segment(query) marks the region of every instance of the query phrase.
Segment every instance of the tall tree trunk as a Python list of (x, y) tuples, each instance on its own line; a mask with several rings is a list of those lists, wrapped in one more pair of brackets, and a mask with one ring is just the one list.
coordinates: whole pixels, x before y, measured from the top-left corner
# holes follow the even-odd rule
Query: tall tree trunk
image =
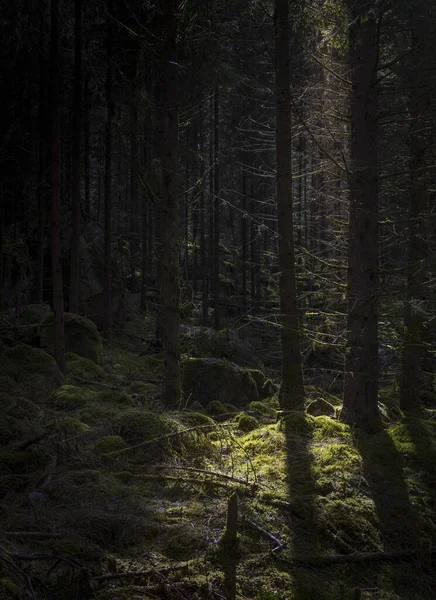
[(106, 336), (110, 336), (112, 324), (112, 255), (111, 251), (112, 235), (112, 225), (111, 221), (112, 213), (112, 129), (113, 107), (112, 88), (113, 84), (112, 77), (112, 55), (113, 49), (112, 14), (112, 0), (108, 0), (107, 5), (107, 57), (106, 90), (107, 115), (105, 129), (105, 188), (104, 225), (104, 263), (103, 286), (103, 330)]
[(138, 291), (137, 286), (136, 268), (139, 251), (138, 205), (138, 176), (137, 172), (138, 166), (138, 112), (134, 84), (132, 84), (131, 119), (130, 125), (131, 129), (130, 134), (130, 198), (129, 206), (130, 218), (130, 263), (131, 291), (134, 292)]
[(51, 46), (50, 50), (51, 66), (51, 91), (50, 95), (51, 107), (50, 147), (51, 151), (50, 179), (51, 187), (51, 242), (52, 264), (53, 306), (55, 328), (55, 348), (54, 352), (55, 358), (61, 372), (65, 372), (65, 341), (64, 318), (64, 304), (61, 256), (59, 192), (60, 188), (59, 169), (59, 0), (51, 0)]
[(351, 175), (350, 184), (351, 198), (350, 209), (347, 294), (348, 307), (343, 418), (346, 422), (365, 428), (375, 425), (378, 420), (378, 224), (378, 118), (377, 70), (378, 50), (377, 21), (374, 13), (376, 0), (354, 0), (351, 4), (351, 21), (349, 29), (350, 59), (352, 86), (351, 109)]
[(162, 81), (163, 102), (161, 112), (163, 138), (161, 142), (162, 186), (162, 213), (161, 217), (162, 255), (162, 275), (163, 335), (165, 354), (165, 367), (163, 399), (166, 406), (174, 407), (179, 405), (181, 397), (180, 340), (179, 279), (180, 275), (179, 256), (178, 162), (178, 107), (177, 103), (178, 77), (176, 37), (177, 31), (177, 0), (163, 0), (163, 20), (162, 35), (163, 39), (161, 75)]
[(82, 0), (75, 0), (75, 35), (74, 80), (72, 120), (72, 228), (71, 255), (71, 271), (70, 276), (69, 307), (70, 312), (75, 313), (79, 312), (80, 263), (80, 228), (81, 206), (81, 113), (82, 77)]
[(221, 236), (220, 215), (220, 180), (219, 157), (220, 146), (219, 131), (219, 90), (217, 86), (214, 95), (214, 256), (213, 254), (214, 262), (213, 274), (214, 286), (214, 328), (218, 331), (220, 328), (220, 240)]
[(280, 302), (282, 333), (282, 350), (283, 370), (280, 397), (282, 407), (287, 409), (304, 407), (304, 390), (300, 351), (296, 290), (293, 225), (292, 171), (291, 118), (291, 107), (289, 53), (289, 0), (276, 0), (275, 62), (276, 68), (276, 148), (278, 231), (279, 240)]
[(83, 121), (84, 131), (84, 196), (85, 200), (84, 209), (84, 221), (89, 223), (91, 219), (90, 185), (90, 117), (91, 101), (90, 80), (89, 73), (86, 72), (84, 83), (84, 117)]
[(241, 208), (241, 242), (242, 250), (241, 254), (242, 270), (242, 308), (244, 312), (247, 310), (247, 250), (248, 228), (247, 210), (248, 206), (247, 197), (247, 173), (244, 166), (242, 168), (242, 185)]
[(206, 157), (205, 153), (204, 134), (204, 107), (201, 102), (199, 117), (200, 120), (199, 127), (200, 161), (200, 179), (201, 183), (200, 200), (200, 259), (202, 283), (202, 320), (203, 326), (207, 327), (208, 321), (209, 306), (208, 287), (207, 258), (206, 235), (206, 216), (204, 183), (205, 173), (205, 161)]
[(37, 304), (42, 304), (44, 300), (44, 255), (46, 248), (47, 204), (46, 196), (47, 190), (47, 136), (48, 120), (46, 101), (46, 91), (47, 79), (46, 72), (45, 37), (44, 32), (47, 24), (45, 20), (44, 11), (40, 10), (40, 32), (41, 37), (40, 44), (40, 64), (38, 117), (39, 127), (38, 160), (38, 187), (37, 191), (38, 215), (38, 245), (35, 270), (36, 270), (35, 287), (35, 300)]
[(409, 109), (411, 121), (410, 142), (410, 214), (406, 300), (404, 321), (405, 337), (402, 354), (402, 375), (400, 393), (400, 405), (403, 411), (412, 411), (420, 408), (420, 398), (422, 386), (421, 360), (422, 354), (422, 306), (425, 301), (424, 278), (422, 262), (426, 255), (426, 246), (424, 236), (423, 218), (429, 200), (428, 185), (428, 152), (429, 142), (426, 115), (431, 104), (431, 90), (428, 77), (432, 67), (429, 63), (428, 47), (424, 40), (428, 39), (429, 30), (428, 20), (422, 7), (416, 4), (411, 12), (413, 64), (410, 69), (409, 78), (410, 91)]

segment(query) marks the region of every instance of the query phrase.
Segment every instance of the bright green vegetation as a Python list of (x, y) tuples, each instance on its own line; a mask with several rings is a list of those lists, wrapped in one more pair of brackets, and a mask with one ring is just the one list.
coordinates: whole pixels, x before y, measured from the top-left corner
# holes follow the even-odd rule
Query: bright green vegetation
[[(319, 566), (320, 556), (419, 548), (421, 538), (435, 540), (436, 425), (429, 410), (419, 417), (404, 417), (398, 408), (396, 389), (381, 390), (384, 429), (370, 435), (351, 430), (336, 418), (340, 408), (338, 398), (308, 385), (306, 412), (280, 411), (277, 396), (260, 400), (258, 387), (266, 376), (243, 368), (236, 376), (249, 383), (243, 405), (204, 394), (178, 412), (165, 410), (160, 401), (162, 354), (138, 355), (122, 337), (105, 348), (103, 364), (69, 352), (65, 382), (48, 352), (20, 345), (2, 352), (2, 364), (6, 366), (1, 394), (0, 457), (1, 530), (6, 531), (55, 531), (63, 534), (59, 539), (1, 539), (1, 552), (19, 551), (56, 554), (86, 566), (88, 575), (62, 562), (48, 574), (45, 562), (32, 565), (32, 576), (39, 598), (45, 598), (42, 585), (53, 594), (67, 577), (69, 582), (59, 599), (84, 598), (132, 600), (170, 597), (173, 584), (189, 598), (221, 598), (226, 584), (235, 574), (240, 597), (259, 600), (296, 600), (349, 598), (357, 586), (365, 599), (431, 600), (435, 578), (421, 563), (364, 563)], [(183, 570), (165, 573), (169, 593), (163, 592), (160, 576), (137, 579), (114, 579), (99, 583), (88, 578), (108, 573), (115, 563), (119, 572), (185, 565)], [(25, 592), (24, 578), (0, 562), (0, 600), (22, 597)], [(239, 521), (237, 541), (230, 547), (224, 543), (227, 500), (234, 491), (238, 495)], [(45, 500), (32, 508), (26, 494), (37, 490)], [(292, 564), (293, 557), (309, 560), (306, 566)]]

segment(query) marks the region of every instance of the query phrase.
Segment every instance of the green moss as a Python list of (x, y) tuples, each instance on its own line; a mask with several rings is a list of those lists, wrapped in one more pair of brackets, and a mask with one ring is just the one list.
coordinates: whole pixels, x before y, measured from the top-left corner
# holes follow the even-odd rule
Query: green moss
[(234, 421), (237, 425), (238, 429), (243, 432), (247, 433), (259, 427), (259, 422), (255, 417), (250, 415), (246, 413), (240, 413), (235, 417)]
[[(88, 319), (72, 313), (65, 313), (64, 319), (65, 327), (65, 340), (67, 352), (71, 352), (90, 360), (100, 366), (103, 362), (103, 352), (100, 335), (94, 323)], [(43, 341), (47, 348), (53, 350), (55, 337), (54, 328), (54, 319), (52, 313), (49, 319), (41, 328), (41, 333)]]
[(315, 426), (315, 418), (302, 412), (295, 411), (283, 412), (277, 424), (278, 431), (295, 434), (307, 434), (312, 432)]
[(43, 350), (24, 344), (20, 344), (7, 349), (2, 356), (2, 375), (10, 378), (16, 382), (16, 387), (27, 397), (37, 400), (46, 400), (49, 394), (63, 382), (63, 377), (53, 357)]
[[(217, 401), (212, 401), (207, 404), (206, 409), (207, 413), (213, 416), (219, 416), (225, 414), (229, 412), (221, 402)], [(235, 411), (230, 411), (233, 412)]]
[(0, 420), (0, 444), (6, 444), (35, 435), (40, 429), (40, 425), (43, 412), (36, 404), (24, 398), (11, 396), (4, 393), (0, 393), (0, 412), (2, 416)]
[(372, 550), (380, 546), (380, 536), (378, 528), (378, 519), (373, 500), (366, 498), (350, 497), (342, 499), (324, 499), (318, 504), (319, 518), (320, 523), (330, 532), (340, 532), (336, 540), (337, 545), (345, 551), (348, 548), (360, 548), (362, 552)]
[(0, 450), (0, 470), (3, 466), (7, 471), (15, 474), (26, 473), (30, 472), (38, 468), (43, 460), (43, 456), (37, 448), (33, 447), (24, 451), (4, 450)]
[(255, 411), (261, 415), (265, 417), (276, 419), (277, 411), (266, 403), (259, 401), (254, 401), (249, 404), (248, 409)]
[(99, 455), (102, 454), (107, 454), (112, 452), (116, 452), (117, 450), (121, 450), (128, 447), (128, 445), (122, 437), (117, 435), (110, 436), (105, 436), (97, 440), (94, 445), (94, 452)]
[(310, 415), (315, 417), (323, 415), (331, 417), (335, 416), (335, 411), (334, 407), (331, 403), (324, 399), (320, 397), (310, 402), (306, 407), (306, 412)]
[(76, 381), (81, 382), (85, 381), (92, 382), (102, 382), (108, 379), (103, 369), (90, 360), (73, 353), (67, 353), (66, 358), (66, 371), (68, 380), (72, 383)]
[[(3, 598), (10, 600), (16, 599), (19, 600), (23, 597), (23, 588), (8, 580), (4, 578), (0, 578), (0, 599)], [(2, 592), (7, 595), (3, 596)]]
[(425, 405), (431, 407), (436, 407), (436, 394), (434, 391), (428, 390), (423, 390), (421, 393), (421, 402)]
[(115, 420), (115, 427), (118, 431), (120, 436), (130, 444), (134, 445), (170, 434), (176, 433), (179, 429), (176, 423), (167, 416), (137, 409), (129, 409), (118, 416)]
[(125, 406), (134, 406), (134, 403), (131, 397), (127, 394), (123, 392), (116, 390), (105, 390), (97, 395), (98, 402), (114, 404), (118, 406), (124, 405)]
[(193, 426), (198, 425), (215, 426), (215, 421), (211, 418), (203, 413), (187, 411), (182, 413), (182, 420), (188, 424)]
[(128, 394), (137, 394), (145, 398), (149, 394), (156, 394), (159, 390), (158, 386), (152, 383), (141, 381), (137, 381), (132, 383), (125, 389)]
[(72, 411), (85, 406), (95, 399), (95, 393), (82, 387), (79, 387), (67, 384), (60, 387), (50, 397), (49, 401), (52, 406), (58, 410)]
[(313, 431), (313, 439), (317, 442), (328, 439), (337, 438), (344, 440), (349, 440), (351, 443), (351, 434), (349, 426), (339, 421), (338, 421), (324, 415), (322, 416), (315, 417), (314, 422), (315, 427)]

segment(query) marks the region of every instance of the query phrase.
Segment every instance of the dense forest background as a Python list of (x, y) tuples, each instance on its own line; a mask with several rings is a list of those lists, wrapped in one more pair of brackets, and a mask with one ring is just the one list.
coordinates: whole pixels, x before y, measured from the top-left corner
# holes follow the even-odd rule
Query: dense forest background
[(430, 0), (279, 0), (273, 1), (127, 0), (4, 2), (0, 22), (2, 91), (0, 158), (0, 473), (0, 598), (317, 598), (436, 598), (436, 582), (431, 567), (435, 536), (436, 293), (435, 162), (436, 9)]

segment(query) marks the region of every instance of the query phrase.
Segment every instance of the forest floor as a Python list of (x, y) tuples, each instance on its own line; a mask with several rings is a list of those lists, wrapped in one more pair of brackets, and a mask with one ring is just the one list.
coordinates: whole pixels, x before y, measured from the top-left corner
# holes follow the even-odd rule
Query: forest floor
[[(4, 420), (0, 430), (3, 446), (0, 450), (0, 599), (74, 600), (116, 600), (234, 598), (263, 600), (384, 599), (436, 599), (436, 576), (431, 567), (431, 550), (436, 538), (436, 411), (426, 410), (420, 416), (404, 417), (398, 409), (395, 388), (381, 391), (384, 428), (371, 434), (357, 433), (331, 416), (280, 412), (276, 396), (250, 404), (244, 411), (214, 402), (201, 408), (170, 411), (161, 406), (159, 388), (163, 366), (161, 354), (146, 350), (151, 324), (137, 315), (105, 345), (103, 365), (70, 355), (66, 381), (44, 401), (34, 401), (30, 392), (0, 390)], [(238, 506), (237, 542), (233, 544), (225, 534), (228, 500), (235, 492)], [(339, 400), (308, 384), (308, 399), (324, 397), (339, 408)]]

